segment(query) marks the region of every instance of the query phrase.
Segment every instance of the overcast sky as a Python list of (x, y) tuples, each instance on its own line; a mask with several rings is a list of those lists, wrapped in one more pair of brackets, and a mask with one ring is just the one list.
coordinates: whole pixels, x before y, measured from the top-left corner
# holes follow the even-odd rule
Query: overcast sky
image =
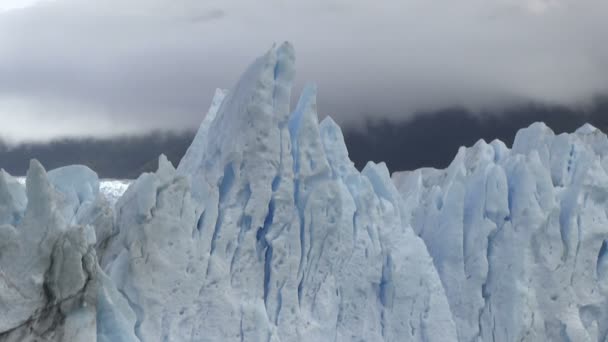
[(235, 0), (0, 0), (0, 137), (14, 141), (43, 140), (60, 136), (107, 135), (144, 132), (154, 129), (197, 128), (216, 87), (229, 88), (250, 62), (276, 42), (288, 40), (294, 43), (297, 55), (298, 89), (305, 82), (316, 82), (319, 87), (319, 110), (344, 124), (360, 122), (363, 117), (407, 118), (419, 110), (429, 111), (450, 106), (464, 106), (474, 110), (511, 105), (531, 100), (550, 104), (585, 105), (595, 95), (608, 92), (608, 1), (602, 0), (359, 0), (257, 1)]

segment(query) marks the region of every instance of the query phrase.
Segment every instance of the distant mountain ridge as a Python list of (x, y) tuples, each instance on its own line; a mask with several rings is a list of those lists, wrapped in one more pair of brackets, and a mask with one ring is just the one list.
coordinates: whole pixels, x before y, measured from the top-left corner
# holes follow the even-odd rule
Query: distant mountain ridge
[[(423, 167), (446, 168), (453, 159), (459, 146), (471, 146), (479, 139), (491, 140), (500, 139), (510, 147), (517, 131), (539, 121), (544, 122), (556, 133), (571, 132), (588, 122), (604, 131), (608, 131), (608, 97), (598, 97), (593, 105), (584, 110), (560, 106), (549, 106), (533, 104), (508, 109), (498, 113), (483, 113), (483, 119), (462, 108), (452, 108), (417, 115), (414, 119), (402, 122), (371, 120), (367, 122), (365, 129), (343, 129), (350, 157), (361, 171), (368, 161), (385, 162), (391, 171), (414, 170)], [(97, 171), (101, 178), (135, 178), (143, 172), (156, 171), (158, 164), (158, 155), (165, 154), (174, 165), (178, 163), (195, 136), (194, 130), (178, 133), (156, 132), (141, 136), (98, 139), (64, 139), (46, 143), (26, 144), (11, 148), (0, 139), (0, 167), (14, 175), (24, 175), (32, 158), (38, 159), (49, 169), (74, 164), (86, 165)]]
[(407, 122), (397, 122), (386, 120), (367, 121), (366, 130), (345, 130), (345, 137), (351, 159), (360, 171), (368, 161), (385, 162), (392, 172), (418, 169), (424, 167), (446, 168), (453, 160), (460, 146), (473, 146), (480, 138), (489, 141), (499, 139), (509, 146), (513, 144), (517, 132), (536, 122), (543, 122), (557, 134), (574, 131), (586, 123), (590, 123), (604, 132), (608, 131), (608, 96), (598, 96), (593, 103), (585, 108), (578, 108), (553, 105), (531, 104), (513, 107), (498, 111), (480, 113), (476, 115), (465, 109), (457, 107), (419, 114)]
[(45, 143), (25, 144), (10, 148), (5, 144), (0, 143), (0, 167), (14, 175), (24, 175), (28, 168), (30, 159), (37, 159), (50, 169), (73, 164), (82, 164), (94, 169), (103, 178), (125, 178), (134, 179), (143, 172), (154, 171), (158, 166), (158, 155), (165, 154), (172, 163), (177, 164), (193, 139), (195, 131), (187, 131), (182, 133), (156, 132), (141, 136), (124, 137), (101, 139), (63, 139)]

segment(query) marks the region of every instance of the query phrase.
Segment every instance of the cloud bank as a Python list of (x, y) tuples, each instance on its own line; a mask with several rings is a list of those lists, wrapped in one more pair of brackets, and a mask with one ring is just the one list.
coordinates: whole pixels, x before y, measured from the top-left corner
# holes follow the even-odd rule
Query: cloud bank
[(341, 123), (352, 124), (367, 118), (407, 119), (415, 112), (459, 106), (476, 110), (495, 108), (532, 101), (564, 105), (584, 105), (596, 95), (608, 92), (608, 45), (604, 41), (608, 34), (608, 2), (601, 0), (548, 0), (380, 1), (315, 0), (304, 2), (226, 0), (222, 1), (168, 0), (48, 0), (28, 3), (27, 7), (12, 5), (0, 9), (0, 137), (13, 141), (44, 140), (59, 136), (104, 136), (145, 132), (155, 129), (194, 129), (199, 123), (216, 87), (229, 88), (249, 62), (276, 41), (291, 40), (297, 49), (298, 85), (316, 81), (320, 90), (319, 106), (322, 113), (331, 115)]

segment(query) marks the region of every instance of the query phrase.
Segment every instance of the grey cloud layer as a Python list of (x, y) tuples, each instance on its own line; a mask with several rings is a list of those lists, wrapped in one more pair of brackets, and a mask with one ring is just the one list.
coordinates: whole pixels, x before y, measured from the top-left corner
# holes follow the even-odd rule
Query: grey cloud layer
[(608, 90), (608, 45), (602, 41), (608, 34), (608, 3), (602, 0), (549, 0), (381, 1), (331, 1), (285, 2), (274, 0), (254, 3), (242, 0), (215, 1), (173, 0), (52, 0), (19, 10), (0, 13), (0, 136), (15, 140), (48, 138), (60, 135), (106, 135), (144, 131), (159, 128), (179, 129), (197, 126), (216, 87), (230, 87), (247, 64), (275, 41), (290, 40), (295, 44), (298, 55), (298, 83), (316, 81), (320, 89), (319, 109), (343, 122), (355, 122), (364, 116), (406, 117), (416, 110), (430, 110), (453, 105), (465, 106), (475, 109), (528, 100), (565, 104), (577, 104)]

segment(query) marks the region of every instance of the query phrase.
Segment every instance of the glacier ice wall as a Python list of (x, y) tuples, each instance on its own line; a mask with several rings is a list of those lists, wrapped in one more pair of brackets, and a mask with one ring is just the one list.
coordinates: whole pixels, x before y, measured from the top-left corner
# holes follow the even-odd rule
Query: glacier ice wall
[(312, 86), (305, 89), (295, 110), (290, 112), (289, 102), (294, 73), (294, 48), (285, 43), (254, 62), (234, 88), (227, 93), (219, 92), (192, 145), (176, 170), (162, 157), (158, 173), (141, 175), (116, 204), (118, 233), (110, 243), (101, 260), (102, 266), (124, 296), (136, 318), (132, 329), (136, 338), (142, 341), (163, 339), (181, 341), (354, 341), (439, 341), (456, 338), (456, 332), (441, 283), (423, 243), (403, 219), (400, 197), (385, 166), (371, 164), (360, 174), (349, 161), (340, 128), (330, 118), (319, 124), (316, 111), (316, 89)]
[(488, 144), (482, 140), (469, 149), (461, 148), (455, 159), (446, 170), (425, 169), (393, 174), (394, 180), (403, 195), (413, 227), (426, 243), (442, 280), (461, 341), (605, 341), (608, 331), (607, 283), (608, 193), (608, 140), (603, 133), (587, 124), (572, 134), (555, 135), (545, 124), (538, 123), (518, 132), (511, 150), (497, 140)]
[(498, 140), (461, 149), (447, 170), (424, 169), (390, 175), (385, 165), (370, 163), (359, 173), (350, 160), (340, 128), (330, 117), (318, 122), (315, 86), (305, 87), (295, 108), (289, 107), (295, 71), (293, 47), (286, 42), (256, 60), (231, 90), (218, 90), (193, 142), (177, 168), (161, 155), (157, 172), (141, 174), (115, 203), (102, 196), (96, 172), (82, 166), (70, 166), (47, 172), (38, 162), (32, 161), (25, 185), (0, 170), (0, 341), (101, 341), (105, 342), (194, 341), (605, 341), (607, 336), (608, 220), (608, 138), (596, 129), (586, 125), (573, 134), (555, 135), (541, 123), (520, 131), (511, 150)]
[[(79, 341), (96, 340), (95, 294), (97, 266), (95, 246), (96, 234), (92, 225), (79, 223), (73, 214), (85, 207), (92, 208), (94, 192), (87, 192), (86, 204), (78, 205), (67, 193), (74, 194), (61, 186), (67, 183), (54, 183), (39, 162), (33, 161), (28, 171), (26, 188), (4, 172), (0, 172), (0, 200), (2, 204), (0, 232), (0, 341)], [(72, 189), (91, 189), (90, 170), (79, 169), (73, 173), (75, 177), (71, 179)], [(53, 174), (60, 175), (62, 171), (58, 170)], [(102, 201), (96, 205), (104, 206)], [(64, 189), (65, 193), (56, 189)]]

